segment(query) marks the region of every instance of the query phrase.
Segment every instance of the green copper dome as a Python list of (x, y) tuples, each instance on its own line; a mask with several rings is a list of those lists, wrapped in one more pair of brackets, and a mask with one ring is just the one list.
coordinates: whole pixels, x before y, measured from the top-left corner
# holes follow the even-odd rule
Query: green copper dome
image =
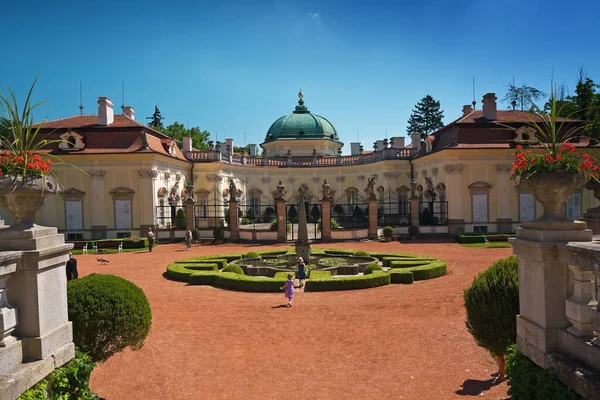
[(265, 138), (265, 143), (271, 142), (277, 140), (310, 139), (326, 139), (338, 141), (338, 135), (333, 125), (324, 117), (311, 113), (304, 104), (302, 91), (298, 94), (300, 98), (294, 112), (278, 119), (273, 123), (269, 129)]

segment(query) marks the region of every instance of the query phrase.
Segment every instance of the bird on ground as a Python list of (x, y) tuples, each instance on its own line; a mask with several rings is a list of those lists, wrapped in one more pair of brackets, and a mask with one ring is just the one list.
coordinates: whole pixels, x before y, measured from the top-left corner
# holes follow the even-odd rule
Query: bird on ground
[(110, 263), (110, 261), (106, 259), (100, 257), (96, 259), (98, 260), (97, 261), (101, 263), (103, 265), (107, 263)]

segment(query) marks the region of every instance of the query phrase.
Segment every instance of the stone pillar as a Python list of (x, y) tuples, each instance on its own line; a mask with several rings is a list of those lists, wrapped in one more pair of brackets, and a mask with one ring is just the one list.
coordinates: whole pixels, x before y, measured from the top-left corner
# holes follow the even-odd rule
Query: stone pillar
[(464, 202), (463, 195), (463, 187), (462, 176), (463, 164), (448, 164), (444, 166), (446, 178), (446, 192), (448, 200), (448, 228), (449, 234), (455, 234), (464, 233), (465, 229), (463, 206)]
[(594, 302), (595, 292), (594, 294), (595, 287), (594, 282), (593, 269), (589, 269), (578, 265), (569, 265), (569, 269), (572, 273), (573, 293), (566, 301), (566, 315), (572, 326), (566, 330), (577, 337), (593, 337), (594, 331), (592, 323), (597, 312), (589, 305)]
[(106, 232), (107, 226), (105, 212), (107, 194), (105, 190), (104, 180), (106, 171), (97, 169), (98, 170), (89, 170), (88, 174), (91, 180), (91, 192), (90, 196), (91, 202), (91, 214), (92, 220), (91, 225), (92, 235), (92, 239), (102, 239), (106, 238)]
[(195, 217), (194, 213), (195, 207), (194, 208), (195, 203), (194, 199), (190, 196), (185, 202), (186, 219), (186, 223), (187, 227), (195, 227)]
[(564, 258), (559, 257), (559, 248), (566, 242), (579, 241), (588, 242), (592, 241), (592, 232), (581, 222), (574, 222), (568, 226), (564, 223), (554, 224), (550, 222), (544, 225), (531, 221), (539, 229), (517, 228), (517, 239), (511, 241), (513, 248), (513, 253), (519, 257), (519, 291), (520, 313), (517, 317), (517, 343), (520, 350), (539, 365), (543, 366), (545, 353), (559, 350), (559, 342), (560, 332), (569, 326), (566, 311), (566, 305), (568, 289), (568, 265)]
[(277, 223), (278, 231), (277, 240), (280, 242), (287, 242), (287, 229), (286, 206), (286, 200), (276, 200), (277, 216)]
[(0, 250), (23, 250), (22, 261), (11, 279), (8, 300), (18, 310), (19, 318), (14, 334), (23, 340), (24, 358), (38, 360), (65, 351), (70, 355), (67, 360), (73, 357), (72, 326), (68, 320), (65, 265), (73, 244), (64, 244), (64, 234), (57, 234), (57, 228), (36, 226), (33, 228), (21, 231), (6, 229), (0, 231)]
[(229, 222), (230, 234), (231, 240), (239, 240), (239, 220), (238, 205), (238, 201), (234, 200), (229, 200)]
[(331, 202), (329, 198), (325, 198), (321, 200), (321, 217), (322, 215), (321, 222), (321, 240), (331, 240)]
[(496, 189), (498, 202), (497, 211), (497, 231), (499, 232), (508, 233), (513, 231), (510, 204), (511, 191), (510, 178), (511, 164), (496, 164), (497, 178), (497, 182)]
[(378, 220), (377, 216), (378, 212), (378, 202), (376, 198), (369, 198), (368, 203), (368, 207), (369, 211), (368, 220), (369, 225), (368, 235), (369, 239), (377, 239), (378, 237), (377, 229), (378, 225)]
[(410, 222), (411, 226), (415, 226), (418, 227), (420, 226), (419, 215), (419, 198), (415, 195), (410, 197)]
[(16, 327), (18, 318), (17, 311), (8, 300), (8, 291), (7, 280), (11, 278), (16, 271), (18, 262), (21, 257), (21, 252), (12, 252), (12, 254), (3, 255), (0, 267), (0, 375), (5, 374), (16, 368), (21, 362), (23, 358), (21, 344), (12, 333)]

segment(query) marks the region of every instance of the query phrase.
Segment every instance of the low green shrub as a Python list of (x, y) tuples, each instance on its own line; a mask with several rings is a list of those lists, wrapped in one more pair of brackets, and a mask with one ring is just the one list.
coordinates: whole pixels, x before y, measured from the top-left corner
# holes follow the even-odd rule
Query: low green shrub
[(206, 262), (208, 263), (198, 263), (182, 264), (178, 264), (183, 266), (187, 269), (193, 271), (218, 271), (219, 267), (219, 264), (215, 263), (210, 263)]
[(228, 260), (225, 258), (220, 258), (200, 257), (191, 258), (183, 259), (175, 261), (175, 263), (180, 264), (191, 264), (189, 265), (198, 264), (205, 264), (209, 263), (218, 265), (218, 269), (222, 269), (228, 264)]
[(167, 269), (166, 273), (167, 277), (173, 280), (184, 282), (189, 282), (189, 277), (194, 271), (187, 269), (184, 264), (173, 263), (168, 265), (167, 264)]
[(241, 259), (244, 255), (241, 253), (230, 253), (228, 254), (224, 254), (207, 256), (199, 257), (200, 260), (210, 260), (212, 263), (212, 260), (217, 259), (222, 259), (226, 260), (226, 263), (230, 263), (233, 261)]
[(464, 244), (480, 243), (484, 243), (486, 238), (490, 242), (507, 242), (510, 237), (514, 237), (514, 235), (506, 234), (501, 234), (479, 235), (472, 235), (466, 234), (464, 235), (459, 235), (456, 237), (457, 243)]
[(222, 240), (224, 237), (224, 229), (221, 227), (215, 227), (213, 230), (213, 238), (216, 240)]
[(68, 399), (93, 400), (100, 398), (90, 390), (89, 385), (90, 375), (96, 364), (92, 360), (90, 356), (80, 351), (76, 351), (74, 359), (53, 371), (41, 381), (21, 395), (18, 400), (60, 399)]
[(373, 273), (376, 271), (382, 271), (383, 269), (383, 267), (377, 262), (371, 262), (373, 263), (369, 263), (365, 268), (363, 272), (364, 275), (368, 275)]
[(73, 341), (78, 348), (88, 354), (96, 362), (101, 362), (106, 360), (114, 354), (128, 347), (135, 350), (142, 347), (151, 327), (152, 315), (148, 299), (142, 290), (131, 282), (117, 276), (92, 274), (82, 278), (73, 280), (67, 284), (68, 304), (68, 315), (73, 327)]
[[(278, 230), (278, 222), (279, 221), (275, 220), (271, 222), (270, 226), (270, 230)], [(286, 223), (286, 231), (287, 233), (291, 232), (292, 228), (292, 224), (290, 223)]]
[(391, 268), (407, 268), (427, 265), (431, 263), (433, 261), (429, 260), (410, 260), (402, 259), (400, 260), (393, 260), (389, 261), (388, 266)]
[(259, 256), (260, 255), (256, 252), (249, 252), (245, 254), (243, 258), (258, 258)]
[(327, 291), (348, 290), (370, 288), (390, 284), (390, 274), (384, 271), (378, 271), (368, 275), (356, 276), (340, 278), (324, 277), (316, 272), (327, 272), (325, 271), (312, 271), (310, 274), (310, 278), (305, 287), (305, 291)]
[(239, 265), (233, 264), (229, 264), (224, 268), (223, 268), (221, 272), (230, 272), (242, 275), (244, 275), (244, 271), (243, 270)]
[(267, 250), (258, 252), (259, 255), (264, 256), (270, 256), (283, 255), (287, 253), (293, 249), (281, 249), (279, 250)]
[(217, 274), (215, 280), (215, 285), (221, 287), (229, 289), (247, 292), (280, 292), (283, 284), (286, 280), (240, 275), (229, 272)]
[(414, 281), (414, 277), (412, 272), (408, 270), (398, 269), (393, 269), (389, 271), (391, 284), (392, 283), (397, 284), (412, 284)]
[(214, 272), (202, 271), (200, 272), (194, 272), (188, 276), (190, 286), (191, 285), (212, 285), (215, 283), (215, 279), (218, 273)]
[(285, 280), (283, 281), (287, 280), (287, 276), (291, 273), (293, 275), (295, 280), (296, 273), (294, 272), (287, 272), (283, 271), (281, 272), (276, 272), (274, 278), (274, 279)]
[(369, 255), (369, 253), (365, 251), (360, 250), (355, 252), (351, 255), (355, 256), (359, 256), (368, 257)]
[(414, 281), (425, 280), (434, 278), (442, 276), (447, 274), (447, 265), (444, 261), (438, 260), (424, 266), (413, 267), (408, 269), (413, 275)]
[(383, 229), (383, 233), (384, 237), (393, 237), (394, 232), (393, 227), (389, 226), (385, 226)]
[(408, 233), (410, 237), (416, 237), (419, 233), (419, 227), (412, 225), (410, 225), (408, 229)]
[(507, 349), (506, 368), (508, 379), (508, 393), (512, 400), (533, 400), (537, 399), (552, 400), (584, 400), (579, 395), (571, 390), (551, 375), (544, 369), (538, 366), (527, 357), (518, 351), (516, 345), (512, 345)]
[(193, 240), (198, 240), (200, 237), (200, 232), (197, 228), (193, 227), (191, 228), (192, 236)]
[(336, 255), (348, 256), (353, 254), (354, 252), (354, 250), (344, 249), (324, 249), (324, 252), (325, 254)]
[(310, 280), (317, 280), (330, 279), (331, 277), (331, 272), (329, 271), (325, 271), (315, 270), (310, 272)]

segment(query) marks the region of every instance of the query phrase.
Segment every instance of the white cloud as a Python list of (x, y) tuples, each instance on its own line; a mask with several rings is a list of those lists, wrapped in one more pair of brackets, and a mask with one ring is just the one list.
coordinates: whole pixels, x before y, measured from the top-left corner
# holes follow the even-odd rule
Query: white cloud
[(315, 21), (319, 21), (320, 19), (320, 14), (318, 13), (309, 13), (308, 15), (311, 19)]

